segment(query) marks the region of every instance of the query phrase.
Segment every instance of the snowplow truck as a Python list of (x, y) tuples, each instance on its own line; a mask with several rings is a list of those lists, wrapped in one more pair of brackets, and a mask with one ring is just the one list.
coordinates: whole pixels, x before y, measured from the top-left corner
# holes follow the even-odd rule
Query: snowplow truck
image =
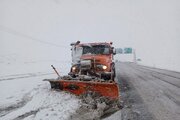
[[(101, 96), (107, 97), (111, 99), (119, 99), (119, 90), (118, 85), (115, 80), (116, 73), (115, 72), (115, 65), (113, 61), (113, 55), (115, 55), (115, 51), (113, 46), (112, 48), (112, 42), (108, 43), (105, 42), (101, 43), (80, 43), (80, 41), (71, 44), (71, 46), (72, 66), (68, 75), (64, 76), (60, 76), (56, 79), (52, 80), (47, 80), (50, 82), (52, 90), (53, 89), (59, 89), (61, 90), (70, 92), (77, 95), (85, 94), (89, 92), (94, 92), (100, 95)], [(55, 72), (57, 73), (57, 72), (54, 67)]]
[(77, 43), (73, 43), (71, 44), (72, 48), (72, 65), (71, 70), (69, 74), (70, 75), (73, 77), (75, 77), (79, 75), (84, 75), (97, 77), (106, 80), (114, 80), (115, 76), (115, 66), (113, 60), (113, 56), (115, 53), (115, 52), (112, 46), (111, 48), (112, 43), (93, 43), (81, 44), (80, 41), (75, 42)]

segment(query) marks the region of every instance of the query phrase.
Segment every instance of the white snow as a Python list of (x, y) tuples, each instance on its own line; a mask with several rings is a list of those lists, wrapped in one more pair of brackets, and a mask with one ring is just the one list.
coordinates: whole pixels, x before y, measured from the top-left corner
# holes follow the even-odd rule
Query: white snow
[(120, 120), (121, 116), (121, 111), (117, 111), (117, 112), (113, 114), (113, 115), (108, 117), (102, 120)]
[[(78, 101), (79, 103), (79, 99), (75, 97), (75, 96), (68, 93), (51, 90), (50, 87), (49, 83), (42, 81), (43, 77), (41, 76), (42, 77), (26, 78), (18, 80), (1, 81), (0, 84), (0, 96), (1, 94), (0, 101), (0, 109), (6, 108), (10, 106), (17, 106), (17, 108), (19, 103), (19, 108), (13, 110), (8, 114), (0, 118), (4, 120), (9, 120), (17, 118), (17, 117), (29, 112), (33, 111), (37, 111), (37, 113), (26, 117), (31, 117), (28, 119), (41, 120), (39, 119), (50, 120), (50, 119), (57, 120), (64, 120), (69, 118), (70, 116), (79, 106)], [(25, 102), (25, 104), (21, 106), (20, 104), (23, 104), (20, 102)], [(29, 118), (24, 117), (27, 119)]]
[[(52, 111), (50, 115), (44, 116), (42, 109), (45, 113), (50, 110), (45, 107), (53, 103), (50, 101), (50, 96), (56, 96), (51, 98), (58, 104), (55, 110), (58, 114), (57, 116), (64, 116), (64, 120), (76, 107), (77, 99), (71, 95), (60, 92), (50, 92), (47, 83), (40, 80), (48, 77), (55, 78), (56, 76), (50, 66), (52, 63), (62, 75), (66, 74), (70, 71), (71, 62), (70, 43), (75, 42), (79, 40), (83, 42), (108, 42), (112, 41), (115, 47), (125, 47), (129, 46), (136, 49), (137, 58), (142, 59), (141, 64), (171, 70), (180, 71), (180, 39), (180, 23), (179, 19), (180, 15), (180, 0), (150, 0), (146, 1), (142, 0), (88, 0), (40, 0), (36, 1), (26, 0), (27, 1), (21, 0), (12, 1), (6, 0), (1, 0), (0, 3), (0, 83), (0, 106), (1, 108), (13, 105), (21, 107), (2, 117), (5, 119), (12, 119), (24, 113), (23, 110), (27, 112), (33, 110), (43, 107), (36, 115), (37, 116), (31, 115), (25, 119), (38, 119), (42, 117), (45, 118), (49, 116), (54, 116)], [(23, 99), (23, 101), (28, 101), (27, 104), (19, 105)], [(46, 100), (43, 99), (46, 99), (48, 103), (41, 104)], [(64, 107), (64, 112), (60, 107), (60, 105)], [(73, 105), (71, 105), (71, 101), (75, 101)], [(57, 112), (58, 109), (62, 112)], [(33, 106), (33, 102), (36, 106)], [(64, 103), (66, 103), (66, 108)]]
[(134, 62), (134, 58), (133, 54), (116, 54), (114, 57), (115, 61), (118, 60), (116, 61), (127, 62)]
[[(50, 62), (48, 62), (36, 63), (36, 62), (29, 64), (25, 61), (25, 63), (21, 62), (14, 62), (12, 59), (8, 61), (13, 64), (0, 63), (1, 69), (2, 67), (4, 68), (0, 74), (0, 116), (2, 120), (9, 120), (16, 119), (20, 117), (26, 120), (42, 120), (40, 119), (47, 120), (65, 120), (69, 118), (71, 114), (75, 112), (79, 107), (79, 104), (80, 100), (75, 96), (68, 93), (56, 91), (50, 89), (50, 84), (47, 82), (43, 81), (43, 79), (48, 78), (56, 78), (57, 76), (50, 67)], [(11, 58), (10, 55), (9, 58)]]
[[(40, 0), (36, 1), (26, 0), (28, 1), (20, 0), (13, 1), (5, 0), (1, 0), (0, 3), (0, 25), (0, 55), (3, 55), (15, 53), (23, 56), (23, 58), (34, 58), (34, 61), (41, 61), (49, 59), (63, 61), (59, 68), (67, 71), (68, 65), (70, 65), (67, 61), (71, 61), (70, 56), (70, 43), (75, 42), (79, 40), (83, 42), (101, 42), (105, 41), (107, 42), (112, 41), (115, 47), (131, 47), (137, 50), (137, 58), (141, 59), (143, 65), (153, 66), (171, 70), (180, 71), (180, 46), (179, 48), (180, 40), (179, 32), (180, 28), (179, 20), (180, 14), (180, 0), (147, 0), (149, 1), (141, 0), (97, 0)], [(67, 64), (66, 69), (64, 68), (63, 64)]]

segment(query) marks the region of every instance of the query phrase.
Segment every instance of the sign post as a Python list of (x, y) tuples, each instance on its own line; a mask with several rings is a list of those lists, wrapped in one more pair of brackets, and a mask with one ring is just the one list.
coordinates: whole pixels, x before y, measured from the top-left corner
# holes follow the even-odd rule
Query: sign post
[(134, 63), (137, 63), (136, 57), (136, 53), (135, 49), (134, 49), (130, 47), (127, 47), (123, 48), (116, 48), (116, 53), (119, 54), (132, 54), (133, 55), (133, 59)]

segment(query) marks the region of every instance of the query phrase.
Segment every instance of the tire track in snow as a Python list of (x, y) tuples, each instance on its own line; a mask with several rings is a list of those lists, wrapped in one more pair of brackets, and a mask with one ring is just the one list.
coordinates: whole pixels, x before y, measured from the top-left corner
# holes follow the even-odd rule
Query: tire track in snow
[(180, 86), (168, 81), (161, 78), (151, 73), (151, 74), (154, 78), (158, 78), (157, 79), (170, 84), (178, 88), (180, 88)]
[[(166, 70), (166, 71), (170, 72), (174, 74), (175, 74), (177, 75), (173, 75), (166, 73), (163, 72), (163, 69), (155, 68), (154, 69), (150, 67), (144, 66), (140, 66), (140, 68), (144, 69), (157, 73), (168, 76), (174, 78), (180, 79), (180, 73), (179, 72)], [(160, 73), (160, 71), (161, 71), (161, 72)]]
[[(35, 73), (30, 73), (26, 74), (19, 74), (16, 76), (15, 74), (14, 77), (10, 77), (14, 75), (7, 76), (9, 77), (1, 78), (0, 81), (10, 80), (19, 79), (28, 78), (35, 77), (49, 75), (54, 74), (56, 73), (37, 73), (39, 74)], [(2, 75), (2, 77), (3, 77), (3, 76)]]
[(44, 84), (42, 84), (36, 88), (35, 88), (30, 92), (31, 100), (27, 102), (24, 106), (18, 108), (18, 109), (10, 111), (9, 113), (1, 117), (4, 120), (20, 120), (28, 118), (37, 120), (42, 119), (53, 119), (64, 120), (68, 118), (79, 106), (79, 99), (78, 99), (74, 96), (70, 94), (64, 93), (66, 92), (61, 92), (52, 90), (51, 91), (48, 83), (47, 85), (45, 81)]
[(30, 98), (28, 93), (25, 95), (24, 96), (21, 101), (16, 103), (9, 106), (4, 106), (0, 107), (0, 117), (2, 117), (8, 114), (9, 113), (14, 111), (22, 107), (28, 103), (31, 99), (31, 96)]
[(21, 120), (32, 115), (36, 115), (39, 110), (38, 108), (37, 110), (33, 110), (25, 113), (19, 116), (12, 120)]
[[(121, 98), (124, 104), (124, 107), (121, 112), (121, 120), (155, 120), (155, 118), (149, 111), (146, 105), (136, 89), (130, 81), (130, 77), (125, 75), (124, 73), (121, 73), (117, 76), (121, 90)], [(142, 79), (144, 79), (143, 77)]]
[[(178, 75), (176, 72), (174, 73), (169, 72), (168, 70), (160, 71), (158, 72), (164, 72), (165, 74), (161, 74), (155, 71), (159, 69), (154, 69), (153, 71), (146, 69), (141, 68), (141, 66), (140, 65), (125, 63), (120, 63), (121, 67), (121, 71), (122, 75), (120, 76), (123, 76), (123, 74), (128, 76), (130, 78), (126, 79), (126, 80), (131, 82), (137, 90), (144, 102), (147, 105), (148, 109), (156, 119), (161, 120), (159, 119), (168, 120), (172, 119), (175, 120), (179, 120), (179, 109), (180, 111), (179, 104), (179, 99), (180, 101), (179, 92), (179, 82)], [(175, 75), (175, 77), (170, 77), (173, 75)], [(172, 75), (168, 75), (166, 74), (170, 74)]]
[(136, 70), (145, 74), (149, 75), (150, 72), (152, 74), (150, 75), (154, 78), (158, 78), (157, 79), (170, 84), (177, 87), (178, 88), (180, 88), (180, 85), (178, 85), (174, 83), (171, 81), (165, 80), (167, 79), (162, 79), (162, 77), (159, 77), (158, 73), (159, 74), (170, 77), (175, 78), (180, 80), (180, 77), (173, 76), (165, 73), (157, 72), (155, 71), (157, 70), (149, 70), (147, 67), (147, 69), (143, 67), (139, 66), (141, 67), (135, 67), (130, 64), (129, 65), (129, 66)]

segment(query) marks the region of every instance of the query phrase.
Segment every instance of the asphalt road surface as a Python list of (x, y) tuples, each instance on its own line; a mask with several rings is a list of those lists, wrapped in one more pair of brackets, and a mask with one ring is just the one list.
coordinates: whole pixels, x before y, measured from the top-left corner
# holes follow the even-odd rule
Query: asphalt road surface
[(124, 103), (124, 107), (121, 111), (121, 119), (124, 120), (180, 120), (180, 73), (172, 71), (165, 70), (152, 68), (139, 65), (132, 63), (124, 63), (118, 62), (120, 63), (116, 63), (117, 79), (120, 84), (121, 92), (121, 98)]

